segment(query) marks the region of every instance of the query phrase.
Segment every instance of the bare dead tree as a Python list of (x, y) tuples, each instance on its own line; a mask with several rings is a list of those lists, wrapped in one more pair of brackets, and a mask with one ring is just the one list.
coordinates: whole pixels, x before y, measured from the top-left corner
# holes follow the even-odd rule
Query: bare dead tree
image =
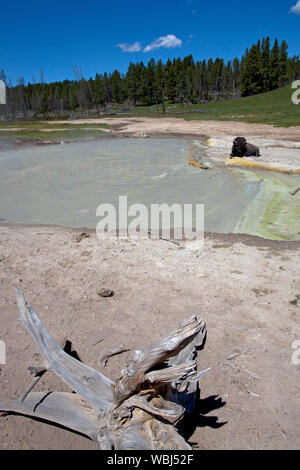
[(75, 80), (77, 84), (76, 89), (76, 96), (79, 106), (82, 117), (86, 111), (87, 113), (88, 106), (87, 91), (88, 93), (86, 80), (83, 78), (82, 71), (78, 66), (79, 65), (76, 65), (72, 67)]
[[(34, 376), (33, 381), (20, 398), (8, 400), (0, 405), (0, 411), (16, 413), (50, 421), (86, 435), (96, 442), (102, 450), (163, 450), (170, 449), (187, 450), (191, 448), (178, 431), (178, 425), (187, 413), (194, 411), (198, 388), (198, 381), (209, 369), (198, 373), (196, 358), (198, 349), (204, 346), (206, 335), (206, 326), (204, 321), (193, 317), (181, 323), (171, 334), (154, 345), (142, 351), (135, 351), (133, 361), (122, 370), (118, 379), (114, 382), (104, 375), (67, 354), (57, 343), (39, 319), (32, 307), (27, 304), (22, 292), (16, 291), (20, 316), (25, 326), (34, 339), (46, 363), (29, 369)], [(48, 370), (54, 371), (75, 393), (49, 392), (32, 392), (35, 385)]]

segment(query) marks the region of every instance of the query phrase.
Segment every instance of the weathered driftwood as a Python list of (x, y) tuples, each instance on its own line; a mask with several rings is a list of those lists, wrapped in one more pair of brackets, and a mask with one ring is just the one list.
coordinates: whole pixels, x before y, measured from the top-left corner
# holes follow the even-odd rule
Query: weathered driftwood
[[(97, 442), (102, 450), (130, 450), (134, 449), (151, 450), (168, 449), (189, 450), (190, 446), (179, 433), (176, 426), (183, 419), (185, 414), (193, 411), (197, 394), (198, 380), (210, 369), (197, 373), (196, 360), (197, 350), (204, 345), (206, 334), (205, 322), (194, 317), (180, 324), (175, 331), (155, 345), (143, 351), (136, 351), (132, 362), (122, 371), (118, 380), (114, 382), (99, 372), (65, 353), (47, 330), (34, 311), (26, 302), (22, 293), (17, 290), (18, 307), (22, 321), (35, 340), (45, 360), (45, 366), (38, 368), (31, 368), (34, 375), (33, 381), (21, 398), (9, 400), (0, 404), (0, 410), (9, 413), (17, 413), (52, 422), (85, 435)], [(47, 392), (31, 393), (38, 380), (48, 369), (54, 372), (77, 393)]]
[(126, 348), (122, 345), (119, 346), (119, 347), (107, 353), (100, 358), (100, 364), (105, 367), (109, 358), (122, 353), (130, 351), (132, 349)]

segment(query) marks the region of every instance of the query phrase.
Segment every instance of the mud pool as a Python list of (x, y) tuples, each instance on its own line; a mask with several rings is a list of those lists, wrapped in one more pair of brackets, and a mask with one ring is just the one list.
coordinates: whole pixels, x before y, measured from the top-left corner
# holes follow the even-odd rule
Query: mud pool
[(213, 168), (205, 170), (189, 165), (188, 161), (192, 146), (199, 160), (208, 161), (204, 143), (176, 138), (158, 138), (144, 139), (128, 138), (124, 139), (108, 139), (51, 145), (0, 149), (0, 222), (14, 222), (30, 224), (55, 224), (68, 227), (84, 227), (95, 229), (100, 217), (95, 217), (98, 204), (110, 203), (118, 207), (119, 195), (128, 195), (128, 204), (143, 203), (149, 208), (151, 204), (173, 203), (186, 204), (205, 204), (205, 230), (210, 232), (255, 234), (269, 239), (300, 240), (300, 191), (292, 197), (292, 192), (300, 186), (300, 176), (234, 168)]

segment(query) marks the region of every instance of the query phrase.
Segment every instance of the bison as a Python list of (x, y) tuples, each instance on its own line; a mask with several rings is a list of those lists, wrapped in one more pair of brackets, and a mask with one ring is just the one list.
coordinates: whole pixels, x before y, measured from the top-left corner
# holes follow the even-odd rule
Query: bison
[(247, 143), (246, 139), (243, 137), (237, 137), (233, 142), (232, 150), (231, 153), (230, 158), (237, 157), (243, 158), (244, 157), (249, 157), (253, 156), (258, 157), (260, 156), (260, 152), (258, 147), (249, 143)]

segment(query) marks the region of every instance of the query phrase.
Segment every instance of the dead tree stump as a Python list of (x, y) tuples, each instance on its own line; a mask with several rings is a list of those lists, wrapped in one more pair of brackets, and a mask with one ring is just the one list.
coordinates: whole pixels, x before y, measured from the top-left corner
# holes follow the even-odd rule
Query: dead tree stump
[[(30, 371), (35, 375), (33, 381), (21, 398), (8, 400), (0, 404), (0, 411), (20, 414), (46, 420), (84, 434), (97, 442), (101, 450), (191, 450), (190, 446), (179, 433), (177, 426), (186, 413), (193, 412), (198, 389), (198, 381), (209, 369), (197, 373), (196, 355), (198, 349), (204, 345), (206, 334), (205, 322), (194, 317), (181, 323), (170, 335), (144, 351), (135, 351), (133, 361), (122, 370), (118, 379), (115, 383), (99, 372), (67, 354), (57, 343), (40, 320), (33, 309), (27, 304), (21, 291), (16, 290), (19, 312), (25, 326), (34, 339), (45, 360), (45, 366)], [(75, 393), (55, 392), (31, 392), (39, 378), (48, 370), (54, 371)]]

